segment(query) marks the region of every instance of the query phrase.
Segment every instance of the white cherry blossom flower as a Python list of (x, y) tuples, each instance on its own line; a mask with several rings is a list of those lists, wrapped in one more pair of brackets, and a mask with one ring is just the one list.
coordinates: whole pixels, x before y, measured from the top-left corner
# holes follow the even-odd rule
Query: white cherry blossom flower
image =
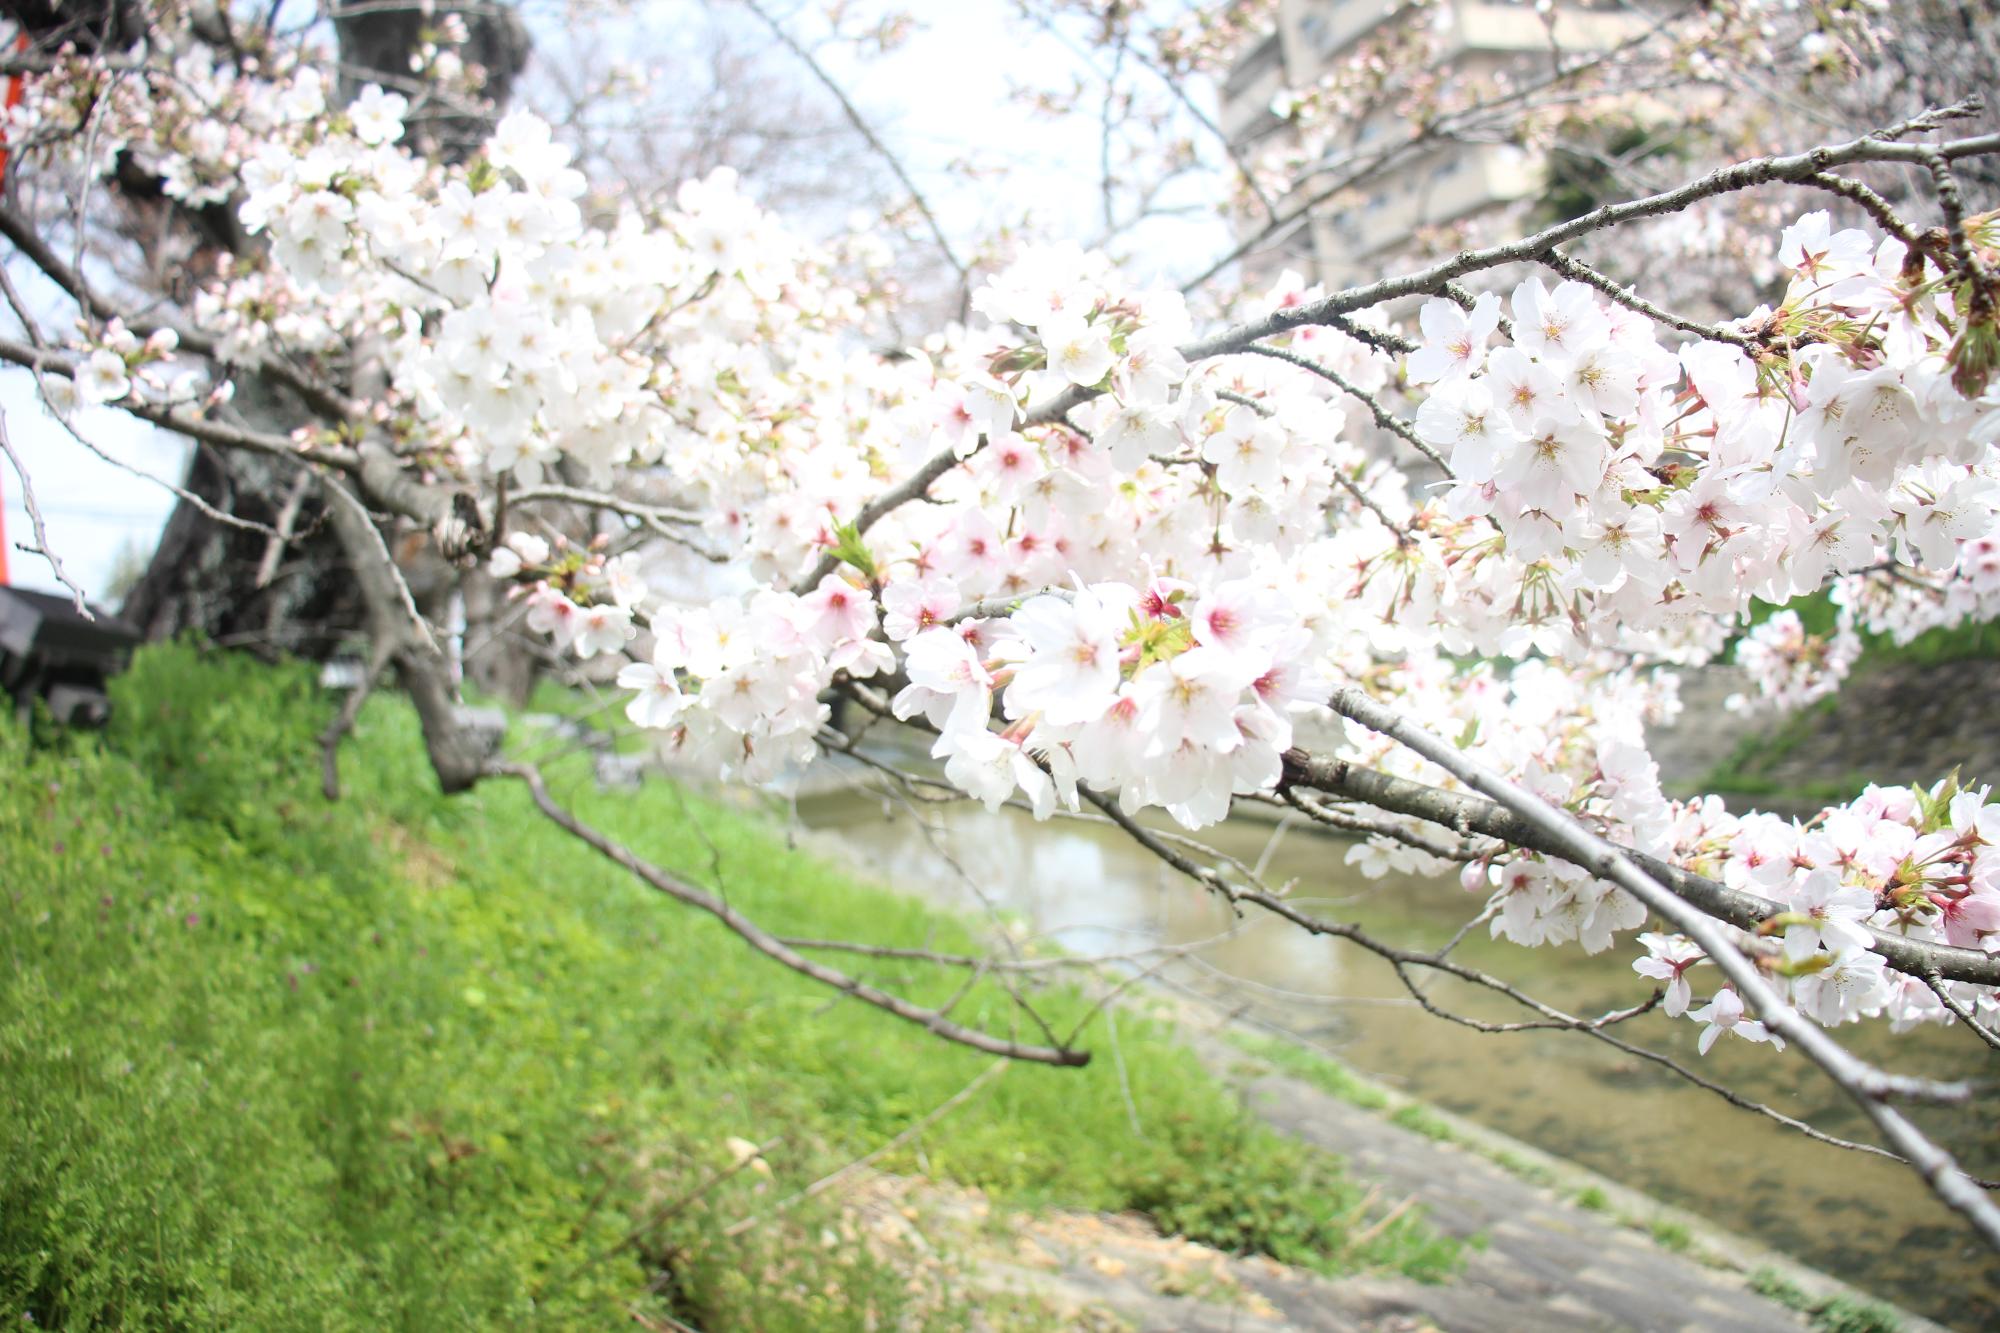
[(1635, 972), (1667, 983), (1663, 1009), (1668, 1016), (1677, 1017), (1686, 1012), (1691, 1000), (1691, 987), (1686, 975), (1693, 967), (1707, 961), (1706, 956), (1690, 941), (1680, 936), (1648, 932), (1639, 935), (1639, 942), (1648, 949), (1648, 956), (1632, 963)]
[(83, 362), (73, 380), (75, 398), (79, 405), (88, 406), (116, 402), (128, 396), (132, 387), (125, 359), (113, 351), (101, 348), (92, 352)]
[(1419, 318), (1424, 337), (1423, 345), (1408, 357), (1408, 371), (1411, 382), (1421, 384), (1463, 379), (1480, 372), (1486, 357), (1486, 343), (1497, 328), (1500, 313), (1498, 297), (1490, 292), (1479, 295), (1470, 311), (1447, 299), (1431, 299), (1421, 308)]
[(364, 143), (372, 145), (397, 142), (404, 134), (403, 120), (408, 108), (408, 100), (399, 94), (385, 92), (379, 85), (369, 83), (345, 109), (353, 124), (355, 136)]
[(1049, 368), (1072, 384), (1091, 388), (1101, 383), (1110, 372), (1116, 360), (1108, 327), (1103, 322), (1087, 323), (1081, 319), (1066, 314), (1052, 317), (1042, 322), (1039, 330), (1048, 355)]
[(1698, 1047), (1700, 1054), (1706, 1055), (1718, 1036), (1725, 1030), (1752, 1042), (1767, 1042), (1782, 1050), (1785, 1042), (1759, 1021), (1747, 1018), (1742, 1001), (1733, 990), (1725, 989), (1717, 993), (1708, 1005), (1687, 1014), (1689, 1019), (1706, 1025), (1699, 1038)]

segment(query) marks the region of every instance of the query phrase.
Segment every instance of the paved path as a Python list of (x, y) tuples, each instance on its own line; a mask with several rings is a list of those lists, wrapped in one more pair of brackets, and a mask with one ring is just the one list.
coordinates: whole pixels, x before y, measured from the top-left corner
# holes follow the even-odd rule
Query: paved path
[[(1240, 1088), (1254, 1111), (1281, 1131), (1345, 1157), (1356, 1179), (1381, 1185), (1388, 1198), (1415, 1197), (1438, 1230), (1459, 1237), (1484, 1236), (1486, 1249), (1467, 1248), (1465, 1272), (1449, 1285), (1427, 1286), (1403, 1279), (1351, 1279), (1297, 1309), (1294, 1327), (1306, 1329), (1433, 1327), (1453, 1333), (1510, 1333), (1514, 1330), (1632, 1330), (1636, 1333), (1756, 1333), (1807, 1328), (1807, 1319), (1749, 1289), (1745, 1272), (1769, 1266), (1813, 1299), (1839, 1295), (1866, 1302), (1874, 1297), (1568, 1162), (1419, 1102), (1427, 1116), (1448, 1124), (1456, 1141), (1440, 1141), (1392, 1122), (1388, 1113), (1413, 1100), (1383, 1087), (1384, 1109), (1364, 1109), (1254, 1059), (1220, 1035), (1229, 1020), (1200, 1019), (1196, 1001), (1178, 1007), (1183, 1031), (1211, 1071)], [(1669, 1221), (1691, 1240), (1684, 1250), (1667, 1249), (1644, 1232), (1617, 1223), (1616, 1216)], [(1533, 1183), (1489, 1160), (1494, 1155), (1529, 1164), (1555, 1188)], [(1905, 1333), (1946, 1333), (1932, 1322), (1898, 1310)], [(1604, 1210), (1589, 1211), (1569, 1201), (1587, 1187), (1606, 1200)], [(1387, 1321), (1400, 1315), (1420, 1321), (1406, 1326)]]
[[(1810, 1296), (1855, 1295), (1831, 1279), (1737, 1240), (1593, 1174), (1434, 1110), (1468, 1146), (1430, 1138), (1274, 1070), (1220, 1035), (1215, 1019), (1190, 1002), (1172, 1006), (1194, 1048), (1215, 1073), (1240, 1089), (1253, 1110), (1280, 1130), (1345, 1157), (1354, 1179), (1381, 1191), (1376, 1217), (1413, 1198), (1437, 1229), (1458, 1237), (1482, 1236), (1483, 1248), (1467, 1246), (1461, 1275), (1434, 1286), (1395, 1276), (1323, 1277), (1258, 1257), (1237, 1257), (1155, 1231), (1143, 1218), (1054, 1211), (1017, 1213), (997, 1208), (978, 1190), (909, 1177), (874, 1176), (845, 1198), (853, 1232), (930, 1289), (954, 1292), (985, 1312), (977, 1328), (996, 1330), (1042, 1329), (1353, 1333), (1793, 1333), (1809, 1328), (1806, 1318), (1751, 1291), (1741, 1271), (1698, 1261), (1703, 1251), (1772, 1266)], [(1612, 1213), (1684, 1223), (1695, 1238), (1691, 1253), (1675, 1252), (1613, 1219)], [(1554, 1189), (1530, 1183), (1480, 1155), (1498, 1150), (1520, 1157), (1556, 1180)], [(1604, 1193), (1609, 1211), (1588, 1211), (1568, 1201), (1585, 1184)], [(1927, 1321), (1905, 1315), (1905, 1333), (1943, 1333)]]
[[(1469, 1249), (1463, 1276), (1447, 1286), (1427, 1287), (1406, 1280), (1340, 1283), (1343, 1307), (1374, 1319), (1393, 1314), (1417, 1315), (1452, 1333), (1500, 1333), (1511, 1330), (1633, 1330), (1648, 1333), (1706, 1329), (1715, 1333), (1777, 1333), (1806, 1326), (1799, 1316), (1749, 1290), (1741, 1276), (1710, 1268), (1522, 1180), (1462, 1147), (1426, 1138), (1292, 1078), (1271, 1072), (1247, 1080), (1254, 1109), (1277, 1128), (1346, 1157), (1356, 1178), (1381, 1183), (1390, 1197), (1415, 1196), (1434, 1226), (1453, 1236), (1486, 1235), (1485, 1251)], [(1299, 1322), (1297, 1328), (1342, 1328), (1342, 1323)]]

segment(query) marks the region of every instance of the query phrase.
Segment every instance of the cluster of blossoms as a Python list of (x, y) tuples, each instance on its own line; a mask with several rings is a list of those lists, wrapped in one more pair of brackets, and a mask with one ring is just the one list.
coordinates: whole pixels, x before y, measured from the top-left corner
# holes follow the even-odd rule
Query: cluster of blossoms
[[(1642, 850), (1665, 849), (1672, 812), (1644, 743), (1644, 725), (1669, 719), (1679, 711), (1672, 678), (1601, 666), (1596, 672), (1567, 671), (1538, 660), (1523, 663), (1504, 676), (1488, 667), (1459, 673), (1443, 660), (1418, 665), (1406, 662), (1369, 680), (1371, 688), (1393, 697), (1429, 730), (1455, 738), (1469, 758), (1517, 775), (1524, 788)], [(1466, 890), (1486, 894), (1492, 935), (1529, 947), (1576, 942), (1593, 954), (1611, 946), (1615, 933), (1642, 925), (1646, 915), (1636, 900), (1568, 862), (1512, 853), (1491, 843), (1457, 869)], [(1437, 786), (1455, 785), (1450, 775), (1358, 727), (1350, 727), (1349, 749), (1372, 766)], [(1350, 852), (1349, 860), (1376, 874), (1385, 860), (1395, 869), (1441, 874), (1449, 865), (1379, 835)], [(1405, 819), (1408, 832), (1436, 835), (1437, 827)]]
[(92, 350), (81, 360), (73, 377), (68, 382), (46, 380), (42, 387), (58, 409), (116, 404), (137, 397), (170, 405), (194, 402), (205, 388), (200, 370), (176, 364), (178, 336), (172, 329), (159, 329), (142, 340), (118, 319), (108, 320), (91, 340)]
[(630, 552), (606, 559), (602, 540), (581, 551), (559, 538), (554, 542), (518, 530), (493, 552), (487, 568), (496, 578), (524, 580), (516, 589), (525, 595), (527, 606), (525, 622), (532, 632), (549, 635), (559, 651), (568, 652), (583, 660), (623, 650), (637, 635), (634, 614), (647, 595), (638, 554)]
[[(1965, 790), (1949, 779), (1928, 790), (1870, 787), (1858, 798), (1801, 823), (1766, 814), (1728, 815), (1713, 797), (1680, 808), (1671, 841), (1678, 860), (1740, 891), (1769, 899), (1781, 907), (1759, 935), (1742, 943), (1788, 991), (1797, 1010), (1827, 1026), (1886, 1016), (1898, 1030), (1923, 1022), (1952, 1021), (1951, 1011), (1923, 979), (1888, 970), (1882, 955), (1870, 950), (1871, 930), (1906, 938), (1992, 952), (2000, 945), (2000, 807), (1989, 803), (1989, 788)], [(1755, 1040), (1772, 1040), (1761, 1023), (1750, 1020), (1732, 990), (1720, 989), (1705, 1008), (1691, 1012), (1691, 969), (1705, 961), (1699, 950), (1680, 936), (1644, 935), (1648, 954), (1634, 969), (1666, 983), (1665, 1011), (1704, 1022), (1703, 1051), (1721, 1030)], [(2000, 1014), (2000, 992), (1964, 983), (1944, 982), (1942, 987), (1962, 1006), (1989, 1021)]]
[(1500, 561), (1497, 583), (1518, 615), (1564, 621), (1543, 635), (1545, 651), (1572, 651), (1598, 627), (1617, 626), (1625, 639), (1680, 616), (1740, 614), (1752, 595), (1777, 604), (1895, 555), (1949, 567), (1962, 545), (1995, 529), (1994, 407), (1965, 397), (1952, 384), (1956, 313), (1938, 284), (1911, 283), (1903, 244), (1892, 239), (1874, 247), (1861, 231), (1830, 232), (1827, 214), (1810, 214), (1785, 232), (1779, 255), (1794, 275), (1785, 304), (1743, 325), (1810, 343), (1797, 352), (1756, 358), (1728, 343), (1693, 341), (1674, 356), (1656, 345), (1653, 324), (1575, 281), (1549, 289), (1533, 278), (1512, 291), (1513, 340), (1489, 350), (1500, 308), (1490, 293), (1468, 311), (1441, 300), (1425, 306), (1425, 348), (1411, 357), (1411, 378), (1433, 386), (1416, 420), (1423, 438), (1449, 454), (1456, 477), (1444, 509), (1452, 518), (1481, 518), (1505, 540), (1484, 546), (1462, 537), (1455, 544), (1465, 560)]
[(1788, 713), (1833, 693), (1862, 651), (1859, 636), (1845, 624), (1828, 634), (1807, 633), (1796, 611), (1785, 610), (1775, 613), (1746, 633), (1736, 646), (1735, 663), (1744, 668), (1756, 690), (1756, 696), (1732, 695), (1725, 704), (1734, 711), (1748, 711), (1762, 703)]
[(1927, 630), (2000, 620), (2000, 529), (1959, 544), (1956, 560), (1927, 576), (1908, 572), (1894, 581), (1856, 577), (1836, 581), (1831, 596), (1839, 607), (1841, 626), (1888, 637), (1898, 644), (1906, 644)]
[(651, 661), (624, 667), (618, 685), (639, 691), (627, 713), (636, 724), (669, 732), (673, 753), (707, 769), (753, 782), (767, 782), (816, 756), (819, 732), (830, 716), (819, 696), (836, 671), (860, 680), (894, 668), (888, 647), (872, 636), (879, 612), (869, 591), (829, 574), (814, 592), (800, 598), (765, 588), (744, 601), (728, 599), (657, 624)]
[[(449, 459), (466, 472), (534, 484), (563, 462), (604, 486), (625, 469), (662, 462), (725, 510), (734, 494), (761, 502), (819, 433), (855, 441), (840, 451), (844, 486), (805, 476), (797, 489), (851, 507), (871, 477), (867, 457), (888, 440), (864, 421), (916, 373), (855, 352), (856, 295), (828, 277), (832, 255), (801, 243), (743, 197), (728, 170), (682, 187), (674, 213), (644, 217), (628, 204), (590, 198), (569, 150), (532, 114), (506, 116), (480, 155), (453, 167), (413, 154), (404, 143), (407, 99), (374, 87), (335, 110), (324, 77), (310, 65), (223, 70), (197, 42), (158, 79), (121, 81), (139, 94), (95, 97), (87, 60), (35, 82), (16, 117), (21, 134), (55, 135), (87, 114), (91, 133), (74, 138), (113, 151), (69, 164), (78, 172), (108, 172), (120, 151), (159, 172), (167, 195), (195, 207), (234, 193), (244, 229), (269, 240), (266, 262), (235, 267), (199, 284), (190, 304), (194, 322), (218, 341), (223, 361), (252, 364), (263, 353), (368, 361), (386, 370), (391, 383), (373, 413), (405, 451)], [(75, 342), (94, 370), (85, 392), (100, 401), (122, 396), (113, 358), (131, 359), (103, 330)]]
[[(1994, 578), (2000, 389), (1953, 380), (1965, 317), (1932, 260), (1808, 214), (1777, 245), (1792, 281), (1783, 303), (1738, 325), (1734, 340), (1663, 346), (1651, 321), (1580, 283), (1527, 279), (1506, 292), (1422, 306), (1419, 349), (1399, 362), (1350, 330), (1295, 326), (1275, 357), (1242, 354), (1242, 340), (1201, 342), (1179, 293), (1144, 289), (1074, 246), (1030, 250), (973, 294), (977, 319), (892, 358), (863, 349), (857, 295), (836, 280), (828, 253), (795, 239), (718, 172), (654, 215), (589, 195), (568, 151), (530, 114), (508, 115), (482, 153), (451, 167), (417, 158), (403, 144), (404, 99), (376, 89), (331, 113), (318, 75), (298, 67), (264, 98), (216, 75), (203, 85), (219, 104), (258, 102), (254, 134), (205, 135), (194, 103), (105, 104), (102, 128), (194, 203), (230, 172), (243, 181), (242, 222), (270, 238), (269, 261), (203, 284), (194, 317), (234, 358), (274, 349), (375, 363), (387, 378), (372, 420), (401, 450), (463, 474), (533, 488), (560, 467), (604, 484), (634, 473), (674, 490), (745, 592), (715, 599), (665, 595), (647, 579), (652, 553), (558, 547), (515, 533), (492, 561), (529, 599), (529, 625), (583, 658), (619, 654), (632, 719), (709, 769), (761, 782), (814, 758), (829, 718), (827, 691), (847, 684), (885, 710), (932, 728), (946, 780), (992, 806), (1016, 798), (1044, 817), (1086, 785), (1197, 828), (1226, 817), (1236, 796), (1273, 792), (1302, 725), (1318, 727), (1337, 754), (1443, 787), (1452, 776), (1325, 712), (1333, 685), (1364, 687), (1628, 846), (1736, 874), (1780, 840), (1769, 822), (1666, 801), (1641, 726), (1674, 711), (1673, 680), (1650, 665), (1712, 656), (1755, 596), (1780, 603), (1845, 575), (1854, 615), (1871, 606), (1861, 572), (1889, 560), (1920, 561), (1983, 597)], [(1861, 919), (1985, 948), (2000, 945), (1983, 896), (1984, 792), (1935, 804), (1880, 795), (1849, 810), (1868, 837), (1908, 844), (1894, 865), (1854, 852), (1842, 819), (1798, 830), (1768, 894), (1819, 925), (1782, 945), (1801, 1009), (1829, 1022), (1876, 1010), (1910, 1021), (1938, 1011), (1852, 981), (1880, 962), (1844, 928)], [(1473, 847), (1463, 882), (1488, 896), (1495, 935), (1601, 949), (1645, 921), (1636, 901), (1570, 866), (1498, 847)], [(1450, 463), (1448, 482), (1404, 477), (1339, 395), (1397, 384), (1422, 398), (1408, 431)], [(1775, 620), (1749, 638), (1778, 694), (1817, 688), (1788, 661), (1810, 653)], [(107, 333), (80, 341), (95, 395), (108, 401), (135, 353)], [(1442, 868), (1438, 858), (1383, 835), (1353, 853), (1370, 870)], [(1305, 308), (1325, 294), (1287, 275), (1257, 314)], [(1666, 939), (1648, 955), (1684, 981), (1685, 946)], [(1719, 995), (1704, 1012), (1716, 1026), (1754, 1031)], [(27, 112), (58, 118), (70, 104), (51, 91)], [(1971, 239), (1992, 252), (1991, 219)]]
[[(1226, 580), (1202, 595), (1180, 580), (1160, 578), (1142, 590), (1114, 582), (1077, 588), (1072, 595), (1037, 595), (1003, 618), (921, 628), (904, 643), (908, 685), (894, 700), (898, 717), (924, 713), (940, 735), (932, 754), (946, 759), (946, 777), (995, 809), (1019, 788), (1044, 818), (1059, 796), (1076, 809), (1078, 781), (1118, 791), (1125, 810), (1162, 805), (1184, 824), (1197, 827), (1226, 817), (1234, 794), (1268, 790), (1280, 776), (1280, 755), (1292, 745), (1292, 713), (1325, 697), (1327, 682), (1311, 677), (1313, 634), (1271, 589), (1250, 580)], [(996, 734), (987, 726), (996, 690), (1009, 726)], [(938, 600), (953, 595), (941, 586), (927, 593)]]

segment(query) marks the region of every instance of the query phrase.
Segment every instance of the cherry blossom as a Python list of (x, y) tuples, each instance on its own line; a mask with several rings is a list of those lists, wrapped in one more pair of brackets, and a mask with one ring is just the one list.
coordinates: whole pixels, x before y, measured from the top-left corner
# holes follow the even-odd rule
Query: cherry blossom
[(1718, 1036), (1726, 1031), (1752, 1042), (1768, 1042), (1782, 1050), (1784, 1041), (1768, 1031), (1763, 1022), (1747, 1018), (1741, 999), (1731, 989), (1717, 992), (1709, 1004), (1686, 1015), (1691, 1020), (1705, 1025), (1698, 1042), (1700, 1052), (1706, 1055)]
[[(74, 405), (211, 412), (229, 399), (231, 368), (371, 362), (353, 419), (295, 441), (315, 467), (368, 437), (435, 480), (498, 493), (571, 484), (675, 497), (571, 546), (504, 519), (485, 568), (514, 589), (526, 628), (578, 660), (615, 662), (630, 719), (691, 768), (758, 783), (790, 778), (844, 741), (829, 726), (837, 696), (923, 728), (941, 781), (992, 807), (1015, 800), (1043, 818), (1090, 790), (1125, 815), (1156, 809), (1191, 829), (1226, 819), (1240, 798), (1283, 800), (1295, 747), (1456, 794), (1462, 777), (1327, 709), (1337, 687), (1381, 700), (1615, 843), (1761, 899), (1766, 928), (1730, 935), (1807, 1020), (1955, 1022), (1936, 996), (1884, 973), (1884, 938), (2000, 953), (2000, 811), (1985, 788), (1883, 787), (1798, 821), (1665, 796), (1644, 735), (1679, 709), (1674, 669), (1733, 652), (1753, 683), (1738, 706), (1800, 707), (1835, 687), (1870, 634), (1905, 641), (1928, 628), (2000, 615), (2000, 388), (1966, 374), (1977, 311), (1948, 251), (1814, 213), (1762, 226), (1759, 278), (1781, 300), (1713, 326), (1657, 318), (1613, 284), (1557, 280), (1532, 264), (1425, 278), (1360, 312), (1294, 273), (1236, 300), (1258, 336), (1217, 328), (1212, 309), (1072, 244), (1021, 244), (973, 274), (962, 320), (883, 356), (868, 289), (847, 278), (868, 237), (808, 242), (721, 169), (658, 202), (589, 192), (565, 136), (526, 110), (504, 116), (480, 152), (447, 164), (411, 151), (407, 98), (372, 87), (330, 114), (328, 80), (303, 58), (234, 73), (176, 57), (149, 97), (89, 83), (87, 59), (64, 55), (18, 113), (24, 143), (41, 130), (80, 180), (137, 160), (188, 207), (228, 206), (268, 251), (187, 279), (186, 328), (215, 350), (212, 392), (183, 377), (174, 340), (86, 318), (48, 354)], [(1368, 873), (1457, 871), (1509, 946), (1632, 950), (1636, 975), (1664, 983), (1667, 1016), (1777, 1045), (1728, 985), (1695, 1010), (1691, 973), (1720, 959), (1649, 924), (1637, 898), (1567, 861), (1387, 812), (1348, 856)], [(1755, 608), (1825, 588), (1839, 617), (1824, 633)], [(1991, 272), (2000, 225), (1974, 216), (1955, 240)], [(1339, 107), (1335, 89), (1290, 99), (1307, 120)], [(1993, 1017), (1991, 988), (1960, 987), (1966, 1012)], [(713, 581), (685, 577), (690, 547), (717, 568)], [(77, 88), (91, 88), (92, 133), (79, 135)]]

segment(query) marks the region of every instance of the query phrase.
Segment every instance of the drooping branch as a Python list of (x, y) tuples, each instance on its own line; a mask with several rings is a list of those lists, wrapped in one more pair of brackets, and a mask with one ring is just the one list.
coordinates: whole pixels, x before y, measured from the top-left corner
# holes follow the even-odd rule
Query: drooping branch
[[(1477, 917), (1438, 950), (1411, 950), (1379, 939), (1356, 923), (1332, 921), (1316, 915), (1282, 892), (1272, 890), (1253, 869), (1232, 858), (1225, 858), (1241, 880), (1237, 882), (1202, 861), (1174, 835), (1143, 825), (1122, 810), (1116, 799), (1079, 784), (1078, 795), (1098, 809), (1102, 820), (1120, 829), (1140, 847), (1195, 884), (1225, 900), (1241, 921), (1245, 904), (1256, 907), (1311, 935), (1344, 940), (1388, 963), (1415, 1003), (1449, 1021), (1499, 1033), (1546, 1030), (1574, 1031), (1631, 1057), (1651, 1063), (1730, 1104), (1826, 1145), (1910, 1165), (1912, 1160), (1878, 1145), (1841, 1138), (1709, 1078), (1664, 1053), (1628, 1041), (1607, 1029), (1651, 1008), (1643, 1005), (1588, 1019), (1566, 1013), (1498, 977), (1454, 961), (1449, 957)], [(1413, 973), (1418, 970), (1436, 972), (1499, 995), (1537, 1016), (1526, 1023), (1487, 1024), (1441, 1008), (1416, 985)], [(898, 781), (952, 791), (951, 795), (925, 799), (971, 799), (939, 782), (855, 755)], [(846, 690), (863, 708), (887, 717), (887, 700), (852, 681)], [(947, 965), (984, 964), (968, 956), (963, 959), (929, 959)], [(1972, 1180), (1981, 1189), (2000, 1188), (2000, 1181)], [(921, 730), (935, 730), (919, 719), (909, 723)], [(1221, 855), (1210, 849), (1201, 849), (1213, 859)]]
[[(1542, 1017), (1537, 1022), (1492, 1026), (1496, 1031), (1569, 1030), (1603, 1043), (1628, 1056), (1650, 1062), (1742, 1110), (1755, 1114), (1828, 1146), (1879, 1156), (1908, 1165), (1908, 1159), (1879, 1146), (1838, 1137), (1704, 1076), (1670, 1056), (1625, 1040), (1609, 1031), (1602, 1019), (1586, 1019), (1564, 1013), (1501, 979), (1449, 960), (1457, 939), (1430, 953), (1406, 949), (1381, 941), (1355, 923), (1333, 922), (1304, 911), (1298, 904), (1261, 886), (1245, 889), (1228, 883), (1211, 869), (1179, 853), (1095, 792), (1087, 796), (1137, 843), (1201, 886), (1222, 893), (1233, 905), (1252, 904), (1312, 935), (1345, 940), (1390, 964), (1400, 982), (1420, 1006), (1445, 1019), (1477, 1027), (1481, 1025), (1436, 1005), (1414, 982), (1413, 969), (1435, 970), (1471, 985), (1490, 990)], [(1993, 1188), (1994, 1182), (1976, 1181), (1983, 1188)]]
[(1952, 995), (1946, 982), (1936, 973), (1925, 974), (1923, 979), (1928, 988), (1934, 993), (1946, 1009), (1950, 1012), (1984, 1043), (1995, 1050), (2000, 1052), (2000, 1034), (1982, 1023), (1971, 1009)]
[(517, 779), (525, 784), (537, 809), (551, 821), (658, 892), (712, 916), (756, 950), (796, 972), (921, 1027), (946, 1040), (1000, 1056), (1065, 1067), (1081, 1067), (1091, 1059), (1087, 1051), (1033, 1046), (999, 1038), (954, 1022), (940, 1012), (919, 1006), (807, 957), (723, 901), (642, 858), (607, 835), (585, 823), (553, 799), (539, 770), (532, 765), (500, 762), (485, 765), (482, 776)]

